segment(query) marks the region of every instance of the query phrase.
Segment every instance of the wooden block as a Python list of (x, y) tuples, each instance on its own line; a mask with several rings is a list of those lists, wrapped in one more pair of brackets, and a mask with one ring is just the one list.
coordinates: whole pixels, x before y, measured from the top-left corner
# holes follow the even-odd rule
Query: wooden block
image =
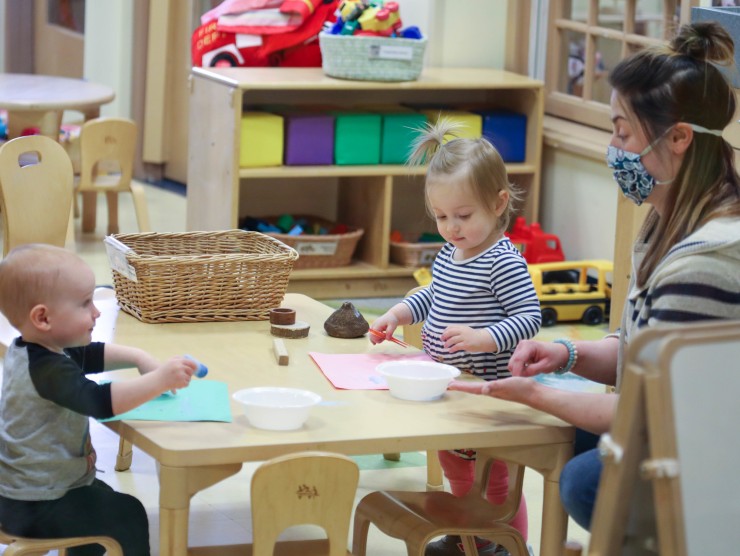
[(277, 362), (279, 366), (284, 366), (289, 364), (289, 355), (286, 347), (282, 339), (274, 338), (273, 341), (273, 349), (275, 357)]
[(288, 308), (277, 308), (271, 310), (269, 314), (270, 319), (270, 323), (276, 325), (290, 325), (295, 323), (296, 319), (296, 314), (295, 310)]
[(275, 336), (294, 339), (299, 338), (304, 338), (308, 336), (310, 327), (308, 323), (301, 321), (297, 321), (293, 324), (289, 325), (279, 325), (271, 324), (271, 333)]

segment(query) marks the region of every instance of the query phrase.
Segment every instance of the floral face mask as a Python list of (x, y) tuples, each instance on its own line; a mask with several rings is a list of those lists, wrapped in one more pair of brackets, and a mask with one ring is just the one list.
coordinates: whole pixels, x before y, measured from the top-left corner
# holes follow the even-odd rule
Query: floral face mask
[[(628, 152), (611, 145), (607, 148), (606, 160), (607, 166), (613, 170), (613, 175), (623, 194), (637, 205), (641, 205), (651, 193), (656, 185), (669, 183), (673, 180), (657, 181), (647, 171), (640, 160), (653, 149), (654, 145), (664, 137), (665, 133), (639, 153)], [(695, 124), (690, 124), (691, 128), (697, 133), (706, 133), (718, 136), (722, 135), (722, 130), (711, 130)]]

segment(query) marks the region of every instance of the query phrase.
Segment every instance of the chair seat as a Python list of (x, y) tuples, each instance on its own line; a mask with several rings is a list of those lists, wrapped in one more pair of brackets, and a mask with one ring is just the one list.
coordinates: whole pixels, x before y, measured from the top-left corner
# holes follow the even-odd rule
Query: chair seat
[(521, 498), (523, 478), (523, 467), (509, 463), (509, 492), (506, 500), (500, 505), (491, 504), (484, 498), (488, 475), (494, 457), (490, 454), (479, 451), (476, 466), (474, 486), (466, 496), (458, 497), (446, 492), (375, 491), (367, 495), (360, 501), (355, 510), (353, 540), (353, 555), (365, 556), (369, 527), (371, 523), (388, 536), (402, 540), (406, 543), (409, 556), (423, 556), (427, 545), (433, 538), (444, 535), (460, 535), (466, 554), (477, 554), (475, 536), (482, 537), (502, 545), (514, 556), (527, 556), (528, 552), (525, 541), (517, 530), (506, 524), (517, 512)]

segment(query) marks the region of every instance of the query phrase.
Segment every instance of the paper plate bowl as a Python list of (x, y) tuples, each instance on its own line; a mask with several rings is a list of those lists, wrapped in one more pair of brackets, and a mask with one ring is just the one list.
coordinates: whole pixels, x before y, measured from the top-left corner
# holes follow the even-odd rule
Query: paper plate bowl
[(388, 385), (391, 395), (399, 399), (415, 401), (430, 401), (440, 398), (446, 390), (449, 383), (461, 373), (458, 369), (450, 365), (435, 362), (419, 361), (392, 361), (379, 364), (376, 369), (379, 374), (384, 377)]
[(237, 391), (233, 394), (233, 398), (240, 403), (250, 424), (257, 428), (269, 430), (293, 430), (302, 427), (309, 415), (311, 408), (321, 402), (321, 397), (317, 394), (307, 390), (277, 387), (256, 387)]

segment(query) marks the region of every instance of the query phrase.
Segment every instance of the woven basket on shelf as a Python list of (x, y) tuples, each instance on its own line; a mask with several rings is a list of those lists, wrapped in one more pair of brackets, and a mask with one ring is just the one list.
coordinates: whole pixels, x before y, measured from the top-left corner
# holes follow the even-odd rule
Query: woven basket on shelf
[(419, 234), (404, 234), (404, 241), (400, 242), (390, 241), (390, 256), (391, 262), (407, 267), (417, 267), (424, 266), (431, 267), (437, 254), (444, 245), (444, 242), (416, 242), (411, 240), (419, 237)]
[(417, 79), (422, 71), (424, 54), (427, 38), (413, 39), (361, 36), (336, 35), (327, 33), (319, 33), (319, 41), (321, 50), (323, 71), (329, 76), (348, 79), (382, 81), (408, 81)]
[[(310, 234), (292, 235), (272, 232), (268, 234), (296, 250), (299, 256), (293, 268), (297, 269), (329, 268), (349, 265), (357, 245), (364, 232), (362, 228), (348, 226), (348, 233), (338, 234)], [(295, 220), (304, 219), (309, 222), (317, 224), (327, 229), (331, 229), (335, 224), (325, 219), (314, 216), (296, 215)], [(263, 219), (272, 223), (276, 223), (277, 217), (267, 217)]]
[(277, 240), (261, 233), (238, 230), (214, 232), (115, 234), (113, 238), (133, 251), (125, 252), (125, 260), (129, 268), (121, 270), (134, 280), (117, 271), (112, 260), (114, 284), (118, 301), (122, 309), (146, 323), (263, 320), (269, 319), (269, 310), (280, 306), (286, 291), (291, 270), (298, 255), (296, 251)]

